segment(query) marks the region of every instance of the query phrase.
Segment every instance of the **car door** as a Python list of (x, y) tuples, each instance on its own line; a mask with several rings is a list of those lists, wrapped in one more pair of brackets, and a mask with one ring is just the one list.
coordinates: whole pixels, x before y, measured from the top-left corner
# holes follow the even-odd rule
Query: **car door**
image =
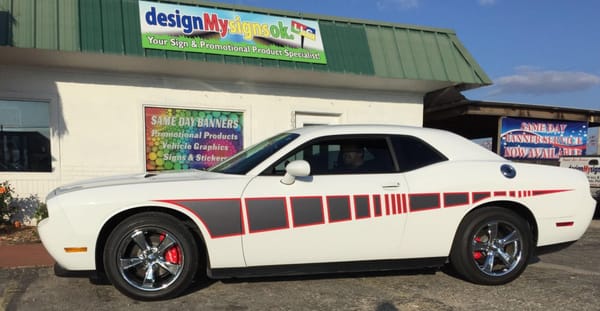
[[(255, 266), (386, 259), (398, 257), (406, 210), (402, 193), (406, 191), (406, 184), (402, 175), (397, 172), (397, 167), (390, 149), (390, 140), (385, 136), (372, 136), (336, 136), (324, 138), (307, 143), (277, 161), (268, 169), (249, 183), (242, 196), (244, 225), (246, 233), (243, 237), (244, 257), (248, 266)], [(286, 164), (294, 160), (305, 160), (311, 165), (311, 175), (297, 178), (292, 185), (283, 184), (281, 180)], [(344, 146), (352, 144), (361, 148), (364, 163), (358, 168), (344, 167)]]

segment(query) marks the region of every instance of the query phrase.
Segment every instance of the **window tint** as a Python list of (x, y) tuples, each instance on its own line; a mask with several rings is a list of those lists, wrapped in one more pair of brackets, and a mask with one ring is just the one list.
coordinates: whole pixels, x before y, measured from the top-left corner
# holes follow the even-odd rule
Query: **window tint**
[(51, 172), (51, 166), (50, 135), (49, 118), (49, 104), (44, 102), (10, 101), (0, 100), (0, 171)]
[(415, 137), (405, 136), (393, 136), (392, 141), (399, 167), (401, 172), (404, 172), (414, 170), (429, 165), (447, 160), (447, 158), (428, 144)]
[(285, 172), (285, 166), (290, 162), (296, 160), (306, 160), (311, 165), (311, 175), (339, 174), (378, 173), (386, 173), (393, 172), (395, 169), (386, 138), (384, 137), (376, 137), (336, 136), (316, 140), (302, 146), (286, 156), (270, 168), (263, 173), (267, 175), (283, 175)]

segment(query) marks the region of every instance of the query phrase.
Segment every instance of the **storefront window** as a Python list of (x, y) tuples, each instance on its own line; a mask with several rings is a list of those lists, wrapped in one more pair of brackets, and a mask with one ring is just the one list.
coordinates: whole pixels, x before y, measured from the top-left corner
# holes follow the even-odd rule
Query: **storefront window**
[(44, 102), (12, 101), (0, 100), (0, 171), (43, 172), (51, 172), (51, 166), (50, 137), (49, 114), (49, 104)]

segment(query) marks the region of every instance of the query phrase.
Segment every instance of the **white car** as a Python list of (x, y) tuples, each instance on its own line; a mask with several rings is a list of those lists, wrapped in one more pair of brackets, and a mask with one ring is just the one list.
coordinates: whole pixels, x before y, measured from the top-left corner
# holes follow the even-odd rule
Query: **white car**
[(510, 162), (459, 136), (444, 131), (412, 127), (360, 125), (306, 127), (282, 133), (245, 150), (207, 171), (189, 171), (156, 174), (150, 173), (93, 180), (61, 187), (51, 192), (47, 199), (49, 217), (39, 224), (39, 232), (44, 245), (60, 267), (68, 271), (93, 270), (104, 273), (116, 288), (133, 298), (145, 300), (170, 298), (178, 295), (189, 286), (199, 272), (213, 278), (396, 269), (450, 265), (466, 280), (481, 284), (502, 284), (512, 281), (522, 273), (537, 249), (544, 246), (568, 244), (579, 239), (590, 224), (595, 207), (585, 175), (573, 169)]

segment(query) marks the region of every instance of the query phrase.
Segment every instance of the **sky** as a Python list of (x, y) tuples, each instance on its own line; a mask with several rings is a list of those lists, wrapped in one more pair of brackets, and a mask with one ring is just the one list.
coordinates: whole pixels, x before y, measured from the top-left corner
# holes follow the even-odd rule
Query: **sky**
[(268, 9), (283, 10), (295, 13), (315, 14), (448, 29), (452, 30), (493, 82), (493, 85), (463, 92), (468, 99), (477, 100), (597, 110), (600, 110), (600, 1), (596, 0), (377, 0), (300, 0), (294, 1), (272, 0), (212, 0), (217, 2)]

